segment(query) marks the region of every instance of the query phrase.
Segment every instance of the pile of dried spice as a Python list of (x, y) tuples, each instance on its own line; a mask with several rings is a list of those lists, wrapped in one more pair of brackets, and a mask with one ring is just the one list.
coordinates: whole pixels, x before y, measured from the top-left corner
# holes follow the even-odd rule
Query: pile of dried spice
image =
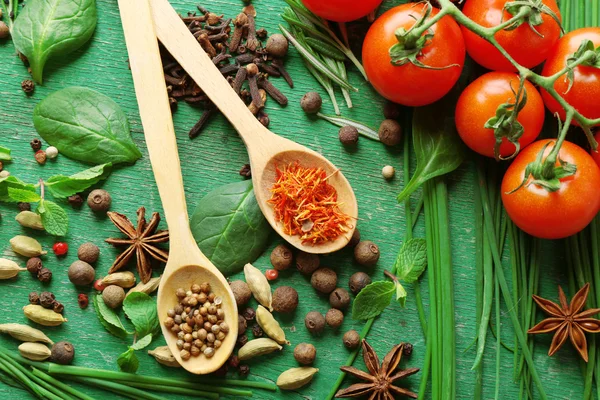
[(345, 214), (341, 211), (336, 189), (326, 181), (330, 176), (321, 168), (305, 168), (295, 162), (276, 170), (276, 181), (271, 190), (272, 196), (268, 202), (273, 206), (276, 221), (283, 223), (285, 233), (289, 235), (299, 235), (304, 243), (316, 245), (335, 240), (341, 235), (347, 232), (352, 228), (350, 216)]

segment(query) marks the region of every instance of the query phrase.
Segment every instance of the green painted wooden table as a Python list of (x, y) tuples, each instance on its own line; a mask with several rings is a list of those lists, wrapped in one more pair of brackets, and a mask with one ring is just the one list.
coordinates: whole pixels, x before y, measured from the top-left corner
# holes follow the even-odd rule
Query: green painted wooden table
[[(92, 41), (73, 55), (50, 63), (46, 69), (44, 86), (38, 86), (33, 96), (26, 97), (19, 85), (28, 76), (10, 41), (0, 42), (0, 144), (13, 149), (14, 161), (5, 167), (21, 179), (31, 182), (57, 174), (72, 174), (87, 167), (63, 156), (40, 167), (34, 159), (28, 142), (37, 136), (31, 118), (33, 107), (49, 93), (73, 85), (92, 88), (112, 97), (126, 112), (131, 123), (133, 138), (145, 156), (133, 166), (118, 167), (101, 186), (113, 195), (112, 209), (134, 217), (137, 208), (144, 205), (149, 212), (162, 210), (146, 151), (116, 2), (112, 0), (98, 0), (99, 23)], [(405, 232), (405, 221), (402, 209), (395, 199), (405, 177), (401, 174), (401, 149), (391, 149), (362, 137), (356, 151), (345, 150), (337, 139), (337, 129), (325, 122), (306, 118), (299, 106), (299, 98), (310, 89), (324, 92), (304, 67), (296, 51), (291, 50), (286, 62), (295, 80), (295, 89), (291, 89), (280, 79), (272, 80), (290, 98), (290, 104), (282, 109), (270, 99), (266, 107), (273, 131), (322, 153), (342, 170), (353, 186), (359, 203), (359, 226), (363, 236), (379, 244), (382, 255), (376, 267), (367, 271), (376, 279), (381, 279), (383, 270), (391, 267)], [(66, 270), (76, 258), (76, 247), (89, 240), (101, 247), (101, 256), (96, 268), (98, 277), (106, 274), (118, 252), (103, 240), (120, 234), (107, 218), (94, 215), (86, 206), (75, 212), (67, 206), (71, 228), (66, 239), (71, 249), (66, 257), (58, 259), (52, 254), (45, 256), (45, 263), (54, 273), (52, 284), (44, 286), (23, 272), (18, 279), (0, 282), (0, 323), (12, 322), (27, 323), (20, 309), (27, 304), (29, 291), (51, 290), (64, 305), (68, 322), (61, 327), (44, 329), (54, 341), (70, 340), (77, 350), (76, 365), (116, 370), (116, 358), (130, 342), (113, 337), (100, 326), (92, 306), (82, 311), (77, 305), (78, 290), (68, 280)], [(467, 164), (449, 176), (454, 283), (456, 293), (457, 381), (458, 398), (467, 399), (473, 395), (474, 372), (470, 370), (474, 356), (474, 348), (465, 351), (475, 335), (475, 290), (474, 286), (475, 248), (471, 165)], [(223, 184), (241, 180), (237, 170), (248, 160), (245, 148), (233, 129), (219, 115), (196, 140), (190, 140), (186, 134), (200, 116), (199, 111), (182, 103), (174, 116), (189, 211), (209, 191)], [(320, 370), (311, 385), (301, 390), (283, 393), (256, 391), (255, 398), (321, 399), (326, 396), (348, 354), (341, 341), (343, 333), (349, 329), (361, 330), (364, 324), (348, 317), (338, 331), (326, 330), (321, 337), (311, 337), (303, 325), (303, 317), (309, 310), (328, 311), (327, 297), (317, 295), (306, 278), (291, 270), (280, 275), (274, 286), (291, 285), (299, 290), (300, 304), (294, 315), (280, 319), (291, 343), (312, 342), (318, 349), (316, 365)], [(422, 367), (425, 349), (411, 288), (407, 287), (409, 296), (405, 310), (395, 303), (375, 322), (368, 339), (382, 357), (396, 342), (407, 341), (414, 344), (413, 356), (403, 361), (404, 366)], [(551, 337), (541, 336), (536, 347), (535, 359), (548, 394), (551, 399), (580, 399), (583, 390), (578, 359), (569, 345), (552, 358), (545, 356)], [(351, 111), (342, 106), (343, 114), (376, 127), (382, 118), (382, 100), (354, 70), (350, 79), (361, 91), (353, 97), (355, 107)], [(556, 299), (556, 283), (566, 282), (562, 242), (549, 242), (545, 245), (541, 295)], [(252, 360), (250, 379), (274, 382), (280, 373), (296, 364), (291, 347), (275, 355)], [(34, 234), (23, 230), (14, 220), (18, 211), (14, 205), (0, 204), (0, 256), (25, 263), (11, 251), (8, 240), (16, 234)], [(256, 0), (258, 26), (276, 32), (284, 4), (282, 0)], [(353, 262), (352, 252), (342, 251), (322, 259), (322, 264), (338, 271), (340, 286), (346, 286), (350, 274), (363, 269)], [(512, 379), (512, 355), (502, 348), (501, 399), (517, 398), (517, 386)], [(140, 352), (140, 375), (181, 376), (186, 372), (161, 366), (144, 352)], [(485, 398), (492, 398), (494, 387), (494, 341), (489, 339), (484, 362)], [(205, 0), (203, 5), (216, 12), (236, 16), (243, 4), (240, 0)], [(273, 234), (269, 248), (254, 264), (264, 270), (269, 267), (268, 254), (282, 239)], [(28, 398), (28, 393), (0, 384), (0, 398)], [(397, 177), (388, 183), (381, 176), (381, 168), (388, 164), (397, 167)], [(195, 9), (195, 1), (176, 0), (172, 5), (181, 13)], [(35, 235), (48, 251), (55, 239), (43, 234)], [(403, 383), (416, 391), (420, 377), (418, 373)], [(505, 309), (501, 323), (507, 333), (512, 329)], [(0, 343), (15, 350), (18, 342), (2, 337)], [(416, 228), (416, 236), (424, 234), (422, 217)], [(324, 97), (324, 111), (333, 113), (331, 103)], [(99, 398), (108, 398), (107, 392), (89, 391)], [(151, 347), (165, 344), (161, 337)], [(355, 365), (365, 366), (360, 358)], [(386, 8), (396, 2), (386, 1)], [(511, 344), (512, 335), (505, 338)]]

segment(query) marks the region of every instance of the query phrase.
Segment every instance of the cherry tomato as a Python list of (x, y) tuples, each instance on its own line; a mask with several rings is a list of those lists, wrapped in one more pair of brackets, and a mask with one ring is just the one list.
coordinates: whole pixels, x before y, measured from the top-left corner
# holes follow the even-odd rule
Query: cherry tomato
[(273, 269), (270, 269), (265, 271), (265, 275), (268, 280), (274, 280), (278, 278), (279, 273), (277, 270)]
[[(599, 146), (597, 149), (598, 150), (592, 150), (591, 153), (592, 156), (595, 161), (600, 168), (600, 145)], [(597, 134), (596, 132), (595, 138), (596, 142), (600, 144), (600, 134), (600, 130)]]
[[(568, 90), (569, 82), (562, 77), (556, 80), (554, 87), (559, 94), (572, 106), (576, 108), (583, 116), (593, 119), (600, 118), (600, 104), (598, 100), (600, 96), (600, 69), (588, 66), (575, 66), (572, 87)], [(542, 76), (551, 76), (565, 67), (567, 59), (575, 53), (584, 39), (590, 39), (596, 47), (600, 46), (600, 27), (580, 29), (570, 32), (562, 37), (554, 48), (546, 62), (542, 72)], [(553, 114), (558, 113), (561, 119), (565, 120), (565, 112), (563, 108), (549, 93), (542, 89), (541, 94), (546, 106)]]
[(53, 246), (53, 252), (54, 252), (56, 256), (61, 256), (65, 255), (68, 251), (68, 244), (64, 242), (56, 242)]
[(315, 14), (327, 20), (339, 22), (346, 22), (355, 20), (360, 18), (366, 16), (374, 10), (381, 4), (382, 0), (302, 0), (303, 4), (311, 11)]
[(569, 163), (575, 164), (577, 168), (575, 175), (561, 179), (560, 190), (551, 193), (546, 189), (534, 184), (521, 187), (513, 193), (509, 193), (522, 183), (527, 165), (535, 160), (539, 153), (546, 144), (550, 143), (545, 152), (545, 157), (554, 146), (556, 140), (540, 140), (525, 148), (515, 159), (506, 172), (502, 184), (502, 198), (505, 209), (512, 220), (519, 228), (532, 235), (540, 238), (553, 239), (563, 238), (574, 234), (585, 228), (600, 211), (600, 197), (597, 192), (600, 187), (600, 169), (589, 154), (585, 150), (570, 142), (564, 142), (559, 152), (559, 158)]
[[(489, 157), (494, 157), (495, 138), (493, 129), (484, 127), (485, 123), (491, 118), (495, 116), (497, 108), (502, 104), (509, 102), (514, 104), (520, 81), (517, 74), (509, 72), (490, 72), (478, 78), (465, 89), (458, 100), (456, 109), (455, 120), (458, 132), (462, 139), (472, 150)], [(524, 132), (519, 141), (522, 149), (535, 140), (542, 129), (545, 111), (541, 96), (532, 84), (526, 80), (524, 87), (527, 97), (527, 101), (523, 109), (518, 113), (517, 120), (524, 127)], [(500, 147), (500, 157), (510, 157), (517, 148), (505, 138)]]
[[(543, 24), (535, 26), (536, 33), (526, 21), (514, 30), (502, 30), (496, 33), (495, 37), (498, 42), (518, 63), (527, 68), (531, 68), (543, 62), (549, 55), (553, 45), (557, 42), (561, 34), (561, 29), (559, 25), (549, 14), (542, 13)], [(461, 25), (468, 54), (479, 64), (491, 70), (516, 71), (510, 62), (491, 44), (476, 34)], [(463, 13), (475, 22), (485, 27), (494, 27), (505, 21), (509, 20), (512, 16), (509, 12), (504, 10), (505, 5), (513, 0), (466, 0), (463, 9)], [(561, 21), (560, 12), (555, 0), (543, 0), (543, 4), (552, 10)]]
[[(391, 9), (379, 17), (370, 28), (365, 38), (362, 56), (365, 69), (370, 82), (377, 91), (384, 97), (394, 102), (408, 106), (421, 106), (435, 102), (447, 94), (457, 81), (462, 71), (465, 57), (465, 49), (461, 31), (455, 21), (450, 16), (445, 16), (431, 27), (430, 31), (434, 36), (425, 46), (417, 57), (418, 61), (427, 66), (442, 69), (432, 69), (419, 67), (410, 63), (400, 66), (392, 65), (389, 50), (394, 44), (398, 43), (394, 33), (399, 28), (409, 29), (423, 15), (426, 5), (422, 3), (408, 3)], [(433, 8), (430, 18), (438, 13), (439, 9)]]

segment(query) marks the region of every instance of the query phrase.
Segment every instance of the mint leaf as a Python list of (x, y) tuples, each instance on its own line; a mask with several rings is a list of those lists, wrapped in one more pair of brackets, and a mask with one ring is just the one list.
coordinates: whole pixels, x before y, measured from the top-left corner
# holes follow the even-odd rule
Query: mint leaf
[(68, 230), (68, 214), (57, 204), (48, 200), (42, 199), (40, 202), (36, 211), (41, 217), (43, 225), (46, 231), (52, 235), (59, 236), (65, 236)]
[(8, 191), (9, 188), (16, 189), (25, 190), (31, 192), (36, 192), (36, 187), (32, 184), (28, 184), (22, 181), (14, 176), (11, 175), (0, 179), (0, 201), (7, 202), (16, 202), (10, 198)]
[(104, 302), (100, 293), (92, 297), (95, 310), (97, 315), (100, 322), (108, 332), (120, 338), (125, 338), (128, 333), (123, 326), (119, 317), (114, 310), (110, 309)]
[(101, 164), (70, 176), (56, 175), (49, 178), (45, 183), (47, 188), (55, 198), (65, 198), (81, 192), (87, 189), (101, 180), (106, 179), (112, 170), (112, 163)]
[(118, 357), (117, 362), (118, 366), (121, 371), (131, 373), (135, 373), (139, 366), (139, 361), (132, 347), (130, 347), (127, 351), (123, 353)]
[(11, 154), (11, 150), (2, 146), (0, 146), (0, 160), (3, 161), (11, 161), (12, 159)]
[(159, 323), (157, 313), (155, 300), (145, 293), (135, 292), (126, 297), (123, 303), (123, 308), (126, 314), (132, 322), (139, 337), (143, 337), (149, 334), (154, 334), (158, 332), (159, 328)]
[(8, 195), (12, 201), (17, 202), (25, 202), (29, 203), (33, 202), (37, 202), (41, 199), (37, 192), (33, 192), (28, 190), (14, 187), (8, 187)]
[(395, 282), (396, 300), (401, 306), (403, 309), (405, 306), (407, 294), (406, 290), (403, 287), (399, 282)]
[(352, 318), (358, 320), (363, 320), (375, 317), (382, 313), (386, 307), (390, 304), (394, 293), (396, 289), (394, 282), (388, 281), (377, 281), (368, 285), (358, 293), (354, 301), (352, 311)]
[(130, 348), (134, 350), (140, 350), (148, 346), (151, 342), (153, 338), (153, 334), (148, 334), (135, 342)]
[(426, 240), (421, 238), (413, 238), (415, 239), (410, 239), (404, 243), (399, 252), (395, 265), (396, 274), (399, 279), (408, 283), (412, 283), (418, 280), (421, 275), (424, 271), (427, 265), (427, 257)]

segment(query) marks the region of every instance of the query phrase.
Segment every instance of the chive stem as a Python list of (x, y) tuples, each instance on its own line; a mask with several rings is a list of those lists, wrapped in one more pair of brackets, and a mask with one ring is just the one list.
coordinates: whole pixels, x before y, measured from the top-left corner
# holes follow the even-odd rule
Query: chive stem
[(357, 121), (341, 117), (334, 116), (323, 114), (319, 112), (315, 115), (335, 125), (340, 127), (347, 126), (351, 126), (355, 127), (358, 131), (358, 133), (372, 140), (379, 141), (379, 136), (377, 132), (368, 126)]

